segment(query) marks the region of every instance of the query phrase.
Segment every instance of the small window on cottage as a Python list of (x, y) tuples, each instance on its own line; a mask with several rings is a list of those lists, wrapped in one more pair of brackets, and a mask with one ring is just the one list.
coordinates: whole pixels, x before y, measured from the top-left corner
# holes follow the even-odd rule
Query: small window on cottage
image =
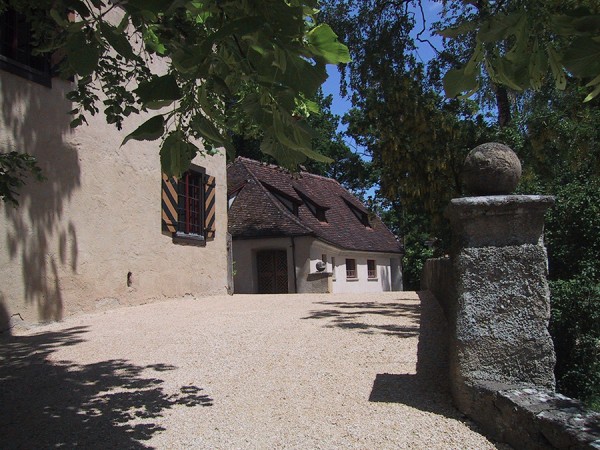
[(368, 279), (376, 279), (377, 277), (377, 270), (376, 261), (374, 260), (368, 259), (367, 262)]
[(333, 257), (331, 258), (332, 274), (332, 279), (335, 280), (336, 278), (336, 264), (335, 257)]
[(357, 279), (356, 260), (354, 259), (346, 259), (346, 278), (349, 279)]

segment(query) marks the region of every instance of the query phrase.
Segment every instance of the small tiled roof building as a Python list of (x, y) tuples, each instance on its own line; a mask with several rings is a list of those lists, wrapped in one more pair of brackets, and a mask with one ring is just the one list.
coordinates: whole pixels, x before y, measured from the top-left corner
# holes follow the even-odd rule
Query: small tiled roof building
[(234, 289), (235, 293), (372, 292), (402, 290), (401, 258), (403, 251), (400, 242), (378, 217), (367, 210), (362, 203), (335, 180), (305, 172), (293, 174), (277, 166), (265, 164), (239, 156), (227, 169), (228, 193), (228, 230), (232, 237), (234, 266)]

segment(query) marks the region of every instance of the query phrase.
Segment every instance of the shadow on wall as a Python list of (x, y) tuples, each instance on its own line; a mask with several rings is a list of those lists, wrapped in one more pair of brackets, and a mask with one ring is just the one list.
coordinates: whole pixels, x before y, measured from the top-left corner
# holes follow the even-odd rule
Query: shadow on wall
[[(330, 306), (330, 309), (315, 310), (310, 312), (310, 315), (301, 319), (324, 319), (328, 321), (325, 327), (355, 330), (365, 334), (372, 334), (379, 333), (404, 338), (417, 336), (419, 332), (419, 323), (420, 309), (419, 305), (390, 302), (383, 303), (377, 302), (363, 302), (359, 303), (349, 302), (325, 302), (315, 302), (315, 304)], [(406, 327), (388, 323), (376, 323), (385, 317), (408, 317), (411, 323)]]
[(52, 362), (47, 358), (57, 347), (75, 345), (84, 341), (85, 327), (75, 327), (59, 332), (47, 332), (30, 336), (8, 337), (0, 342), (0, 381), (0, 427), (4, 444), (10, 448), (147, 448), (142, 442), (151, 438), (154, 433), (164, 430), (155, 421), (163, 412), (177, 405), (194, 406), (212, 406), (213, 400), (197, 386), (182, 386), (175, 395), (164, 392), (161, 379), (155, 376), (161, 372), (177, 369), (173, 366), (161, 364), (137, 366), (122, 360), (111, 360), (90, 364), (80, 365), (64, 361)]
[[(80, 168), (77, 149), (66, 142), (65, 138), (70, 132), (68, 111), (72, 109), (71, 104), (65, 97), (70, 85), (56, 80), (51, 91), (36, 84), (7, 76), (0, 85), (2, 102), (2, 120), (12, 136), (12, 141), (3, 141), (10, 148), (2, 148), (0, 151), (18, 150), (35, 156), (46, 180), (40, 183), (29, 179), (27, 185), (19, 191), (19, 208), (4, 205), (6, 220), (11, 225), (6, 228), (6, 244), (12, 261), (20, 259), (24, 291), (24, 298), (27, 303), (37, 305), (39, 320), (58, 320), (62, 318), (63, 304), (59, 272), (62, 265), (76, 273), (78, 252), (76, 228), (74, 223), (63, 219), (65, 206), (75, 190), (80, 187)], [(11, 306), (18, 304), (19, 299), (8, 299)]]
[(388, 271), (383, 267), (380, 268), (380, 273), (379, 275), (381, 280), (381, 284), (383, 291), (392, 291), (392, 286)]
[(9, 334), (11, 328), (10, 317), (4, 303), (5, 301), (3, 293), (0, 290), (0, 337), (4, 333)]

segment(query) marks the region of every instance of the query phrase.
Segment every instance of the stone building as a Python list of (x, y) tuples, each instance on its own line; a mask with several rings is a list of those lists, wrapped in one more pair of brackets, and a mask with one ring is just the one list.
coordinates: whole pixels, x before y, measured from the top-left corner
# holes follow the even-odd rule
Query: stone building
[(52, 77), (47, 64), (30, 54), (19, 52), (24, 43), (20, 42), (27, 33), (18, 33), (18, 22), (8, 24), (3, 22), (0, 62), (0, 152), (26, 152), (36, 157), (46, 181), (28, 180), (26, 186), (19, 191), (19, 208), (0, 203), (0, 317), (20, 317), (27, 323), (56, 320), (75, 313), (120, 305), (137, 304), (167, 297), (226, 293), (227, 286), (226, 162), (223, 155), (195, 158), (193, 169), (176, 184), (162, 179), (159, 157), (159, 141), (130, 141), (121, 147), (124, 136), (148, 118), (143, 115), (126, 120), (122, 131), (106, 124), (102, 114), (89, 118), (89, 125), (71, 129), (69, 111), (74, 108), (64, 95), (74, 87), (71, 82)]

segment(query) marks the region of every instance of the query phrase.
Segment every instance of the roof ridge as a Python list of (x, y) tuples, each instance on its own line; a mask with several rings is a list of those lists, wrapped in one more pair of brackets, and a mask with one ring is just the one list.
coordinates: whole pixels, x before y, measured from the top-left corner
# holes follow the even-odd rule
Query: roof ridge
[[(288, 174), (293, 175), (289, 170), (276, 164), (269, 163), (258, 161), (250, 158), (239, 156), (235, 159), (244, 162), (248, 162), (260, 166), (281, 171)], [(301, 176), (308, 176), (321, 179), (327, 181), (333, 182), (341, 186), (341, 183), (333, 178), (322, 175), (312, 173), (305, 170), (300, 170), (297, 174)]]
[(278, 169), (283, 172), (292, 173), (288, 170), (275, 164), (258, 161), (250, 158), (239, 156), (235, 160), (240, 160), (242, 163), (247, 162), (256, 165), (273, 169)]
[(342, 186), (340, 182), (333, 178), (322, 175), (314, 174), (306, 171), (302, 171), (301, 170), (300, 175), (308, 175), (308, 176), (321, 179), (325, 181), (330, 181)]

